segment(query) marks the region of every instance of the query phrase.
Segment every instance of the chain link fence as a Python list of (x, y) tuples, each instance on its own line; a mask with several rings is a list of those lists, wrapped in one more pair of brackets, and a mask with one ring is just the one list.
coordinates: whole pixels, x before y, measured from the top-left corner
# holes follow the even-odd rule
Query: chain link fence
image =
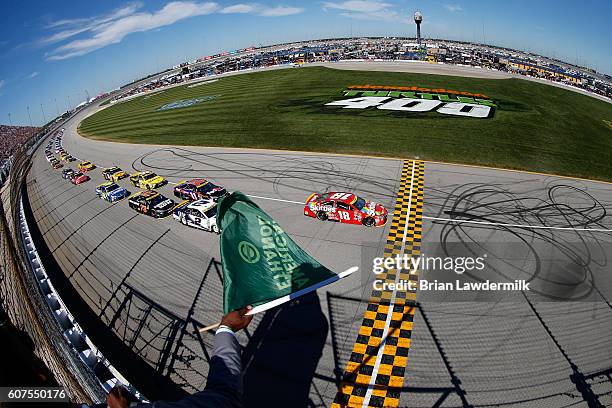
[(27, 333), (35, 345), (35, 353), (46, 365), (53, 374), (57, 382), (64, 387), (72, 401), (87, 403), (103, 401), (105, 394), (91, 370), (83, 364), (63, 336), (63, 330), (54, 318), (49, 307), (38, 286), (35, 276), (28, 263), (26, 250), (21, 241), (18, 214), (22, 190), (25, 185), (25, 177), (30, 166), (30, 158), (26, 151), (26, 147), (22, 147), (14, 154), (10, 171), (0, 197), (0, 244), (2, 255), (0, 262), (0, 307), (5, 310), (13, 324), (19, 329)]

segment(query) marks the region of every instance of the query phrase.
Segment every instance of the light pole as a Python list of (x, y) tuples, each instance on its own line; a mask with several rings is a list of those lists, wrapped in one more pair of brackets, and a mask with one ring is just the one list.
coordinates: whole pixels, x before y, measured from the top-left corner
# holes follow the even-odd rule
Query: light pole
[(46, 117), (43, 107), (42, 102), (40, 105), (42, 114), (43, 116), (43, 125), (47, 123), (46, 118)]
[(30, 127), (33, 127), (32, 121), (30, 113), (30, 109), (28, 105), (27, 108), (27, 112), (28, 114)]

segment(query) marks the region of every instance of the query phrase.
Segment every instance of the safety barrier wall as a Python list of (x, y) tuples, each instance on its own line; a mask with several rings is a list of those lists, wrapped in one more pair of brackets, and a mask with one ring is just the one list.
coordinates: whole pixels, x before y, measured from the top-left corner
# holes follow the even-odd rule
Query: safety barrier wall
[[(74, 319), (56, 292), (46, 273), (43, 263), (34, 245), (25, 217), (20, 196), (25, 193), (25, 182), (27, 173), (30, 167), (30, 156), (42, 142), (49, 133), (31, 139), (27, 146), (20, 147), (12, 157), (8, 174), (2, 181), (7, 181), (0, 196), (0, 247), (2, 254), (0, 261), (0, 305), (7, 313), (12, 323), (19, 329), (28, 334), (35, 346), (35, 353), (47, 366), (58, 383), (63, 386), (72, 401), (88, 403), (104, 401), (108, 390), (118, 382), (126, 386), (140, 399), (144, 399), (102, 355)], [(51, 131), (56, 132), (60, 124)]]
[(120, 374), (95, 346), (80, 326), (68, 309), (55, 289), (47, 273), (31, 236), (23, 207), (23, 202), (20, 200), (19, 218), (20, 232), (23, 246), (27, 254), (27, 260), (37, 282), (41, 293), (44, 297), (51, 313), (62, 330), (65, 339), (73, 351), (88, 368), (93, 371), (101, 387), (107, 392), (116, 385), (122, 385), (140, 400), (144, 400), (143, 396)]
[(72, 351), (63, 337), (59, 326), (49, 312), (48, 306), (39, 289), (28, 261), (28, 254), (23, 246), (19, 230), (19, 200), (26, 173), (29, 167), (29, 158), (22, 147), (15, 153), (9, 177), (10, 182), (5, 186), (0, 201), (0, 245), (2, 252), (0, 263), (0, 305), (5, 310), (14, 326), (26, 333), (34, 343), (36, 355), (43, 361), (59, 384), (64, 387), (71, 400), (82, 402), (98, 402), (105, 398), (104, 392), (93, 375)]

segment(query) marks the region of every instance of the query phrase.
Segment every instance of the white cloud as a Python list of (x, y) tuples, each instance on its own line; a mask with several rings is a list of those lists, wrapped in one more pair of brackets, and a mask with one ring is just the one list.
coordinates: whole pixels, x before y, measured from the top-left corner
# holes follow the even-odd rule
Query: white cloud
[(323, 2), (323, 9), (336, 9), (344, 11), (354, 12), (359, 13), (369, 13), (381, 11), (391, 6), (390, 4), (378, 1), (362, 0), (349, 0), (351, 1), (335, 2)]
[(448, 11), (453, 12), (463, 11), (462, 7), (458, 4), (447, 4), (444, 6)]
[(102, 25), (133, 14), (141, 8), (143, 4), (139, 2), (134, 2), (116, 10), (107, 15), (93, 17), (89, 18), (71, 19), (60, 20), (50, 23), (46, 28), (56, 28), (63, 27), (63, 30), (41, 40), (40, 44), (49, 44), (59, 42), (84, 32), (94, 30)]
[(304, 9), (297, 7), (279, 6), (269, 8), (265, 8), (258, 13), (258, 15), (268, 17), (278, 17), (287, 16), (291, 15), (298, 14), (304, 11)]
[(218, 3), (210, 2), (200, 3), (180, 1), (175, 1), (167, 4), (156, 12), (150, 13), (135, 13), (107, 22), (95, 24), (94, 28), (86, 30), (92, 34), (89, 38), (74, 40), (55, 49), (46, 59), (53, 60), (60, 60), (82, 55), (115, 43), (121, 42), (124, 37), (132, 33), (147, 31), (173, 24), (178, 21), (191, 17), (209, 14), (219, 10)]
[(238, 4), (230, 6), (224, 8), (219, 12), (223, 14), (240, 13), (252, 13), (256, 11), (257, 9), (256, 5), (248, 4)]
[(39, 72), (36, 71), (32, 72), (29, 76), (28, 74), (28, 79), (32, 79), (38, 76), (39, 76)]
[(323, 10), (337, 10), (341, 11), (340, 15), (347, 17), (359, 19), (368, 19), (405, 22), (410, 22), (409, 18), (404, 16), (397, 11), (392, 9), (393, 5), (385, 2), (374, 0), (348, 0), (350, 1), (334, 2), (323, 2)]
[[(60, 46), (45, 54), (46, 60), (61, 60), (83, 55), (104, 47), (121, 42), (126, 36), (133, 33), (151, 31), (191, 17), (200, 16), (218, 12), (223, 14), (242, 13), (248, 13), (268, 17), (286, 16), (301, 13), (305, 9), (297, 7), (280, 6), (268, 7), (256, 3), (250, 4), (241, 3), (221, 8), (217, 3), (211, 1), (199, 3), (195, 1), (185, 0), (171, 1), (157, 11), (149, 12), (139, 11), (144, 5), (140, 2), (131, 3), (106, 15), (88, 18), (58, 20), (48, 25), (47, 28), (60, 28), (61, 30), (39, 41), (43, 46), (72, 39), (71, 41)], [(84, 38), (73, 39), (77, 34)]]
[(259, 16), (272, 17), (276, 17), (292, 15), (300, 13), (304, 11), (304, 8), (283, 6), (281, 5), (273, 7), (270, 7), (255, 3), (248, 4), (237, 4), (225, 7), (219, 11), (223, 14), (230, 14), (234, 13), (241, 14), (254, 14)]

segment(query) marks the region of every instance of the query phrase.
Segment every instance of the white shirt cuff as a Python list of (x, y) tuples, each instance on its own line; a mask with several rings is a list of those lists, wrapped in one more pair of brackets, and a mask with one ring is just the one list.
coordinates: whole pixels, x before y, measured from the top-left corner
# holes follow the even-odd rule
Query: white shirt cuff
[(220, 333), (227, 332), (233, 334), (231, 335), (235, 335), (234, 331), (230, 328), (229, 327), (224, 325), (220, 325), (217, 329), (215, 333), (217, 334)]

